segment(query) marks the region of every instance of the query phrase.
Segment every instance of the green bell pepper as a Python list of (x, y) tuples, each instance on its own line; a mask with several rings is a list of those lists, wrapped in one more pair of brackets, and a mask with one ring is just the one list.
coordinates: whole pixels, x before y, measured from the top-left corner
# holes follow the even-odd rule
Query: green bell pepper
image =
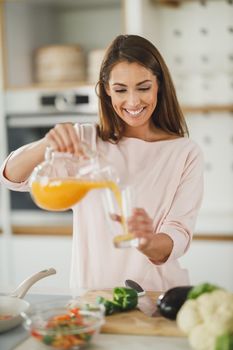
[(138, 295), (136, 291), (134, 289), (122, 287), (115, 287), (113, 293), (113, 299), (117, 304), (121, 305), (122, 310), (126, 311), (129, 310), (133, 309), (137, 306), (138, 300)]
[(122, 287), (115, 287), (113, 291), (113, 300), (109, 300), (100, 296), (96, 299), (97, 303), (99, 304), (103, 304), (105, 308), (105, 315), (110, 315), (114, 313), (126, 311), (136, 308), (138, 301), (138, 297), (137, 293), (134, 289)]

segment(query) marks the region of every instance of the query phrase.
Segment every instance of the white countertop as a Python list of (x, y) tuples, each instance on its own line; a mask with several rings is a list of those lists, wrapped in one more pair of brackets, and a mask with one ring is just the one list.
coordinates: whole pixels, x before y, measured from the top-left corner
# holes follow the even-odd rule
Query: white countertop
[[(119, 350), (119, 348), (122, 350), (149, 350), (153, 349), (164, 350), (187, 350), (191, 349), (188, 344), (187, 339), (176, 338), (172, 337), (143, 336), (117, 335), (113, 334), (99, 334), (96, 339), (94, 343), (89, 346), (85, 347), (86, 350)], [(28, 338), (20, 344), (11, 350), (44, 350), (48, 349), (47, 346), (42, 345), (31, 338)]]
[[(122, 350), (151, 350), (152, 348), (160, 350), (160, 349), (167, 350), (191, 350), (187, 338), (171, 337), (145, 336), (105, 334), (99, 334), (96, 339), (95, 342), (85, 348), (85, 349), (96, 350), (119, 350), (119, 348)], [(0, 333), (0, 345), (1, 350), (44, 350), (48, 349), (47, 346), (44, 346), (28, 336), (22, 325), (21, 325), (5, 333)], [(51, 296), (31, 294), (25, 297), (30, 303), (39, 302), (53, 297)]]

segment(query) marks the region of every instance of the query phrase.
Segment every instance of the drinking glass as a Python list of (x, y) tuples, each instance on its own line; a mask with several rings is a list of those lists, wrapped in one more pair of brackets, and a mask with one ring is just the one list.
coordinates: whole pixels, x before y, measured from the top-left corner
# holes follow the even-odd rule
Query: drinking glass
[[(107, 216), (108, 221), (110, 230), (113, 237), (113, 243), (115, 247), (119, 248), (123, 248), (138, 247), (139, 243), (139, 239), (134, 237), (130, 232), (128, 226), (128, 219), (132, 216), (133, 210), (136, 206), (136, 195), (134, 187), (129, 185), (130, 186), (118, 187), (119, 190), (117, 194), (110, 190), (106, 188), (103, 193), (103, 201), (105, 212)], [(114, 223), (113, 216), (117, 215), (119, 220), (117, 224)]]

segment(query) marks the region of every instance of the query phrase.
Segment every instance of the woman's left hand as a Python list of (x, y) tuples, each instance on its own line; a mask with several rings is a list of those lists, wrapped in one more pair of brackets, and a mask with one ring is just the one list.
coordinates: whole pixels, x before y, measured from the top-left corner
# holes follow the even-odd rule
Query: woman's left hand
[(161, 264), (165, 262), (168, 258), (172, 250), (173, 246), (173, 242), (171, 238), (165, 233), (155, 233), (152, 220), (144, 209), (140, 208), (135, 208), (131, 217), (128, 221), (128, 226), (129, 232), (133, 234), (134, 236), (139, 238), (139, 243), (138, 250), (148, 257), (152, 263)]
[(139, 245), (138, 249), (144, 254), (150, 256), (153, 241), (154, 235), (153, 221), (152, 220), (147, 213), (143, 208), (134, 208), (132, 216), (128, 219), (127, 223), (128, 227), (128, 231), (136, 237), (139, 238)]
[[(173, 242), (171, 238), (165, 233), (154, 233), (153, 220), (149, 216), (146, 211), (142, 208), (134, 208), (132, 216), (127, 220), (128, 232), (139, 239), (139, 245), (137, 249), (149, 258), (152, 262), (156, 264), (160, 264), (165, 262), (169, 256), (172, 250), (173, 246)], [(111, 218), (115, 221), (121, 222), (121, 217), (118, 215), (111, 215)]]

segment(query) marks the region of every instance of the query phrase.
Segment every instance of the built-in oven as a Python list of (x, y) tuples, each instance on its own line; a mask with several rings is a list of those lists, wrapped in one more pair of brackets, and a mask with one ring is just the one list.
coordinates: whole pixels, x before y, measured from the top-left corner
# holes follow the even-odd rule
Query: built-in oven
[[(37, 140), (43, 137), (51, 127), (58, 123), (70, 122), (77, 123), (75, 122), (84, 123), (86, 122), (95, 123), (97, 120), (98, 103), (96, 94), (93, 86), (85, 87), (64, 91), (38, 91), (8, 92), (6, 98), (7, 112), (6, 116), (7, 148), (9, 153), (23, 145)], [(55, 216), (57, 221), (63, 220), (70, 215), (66, 213), (52, 214), (42, 210), (37, 207), (32, 200), (30, 194), (26, 192), (20, 192), (10, 191), (10, 202), (12, 215), (14, 223), (27, 224), (38, 224), (43, 216), (43, 222), (50, 221), (54, 221)]]

